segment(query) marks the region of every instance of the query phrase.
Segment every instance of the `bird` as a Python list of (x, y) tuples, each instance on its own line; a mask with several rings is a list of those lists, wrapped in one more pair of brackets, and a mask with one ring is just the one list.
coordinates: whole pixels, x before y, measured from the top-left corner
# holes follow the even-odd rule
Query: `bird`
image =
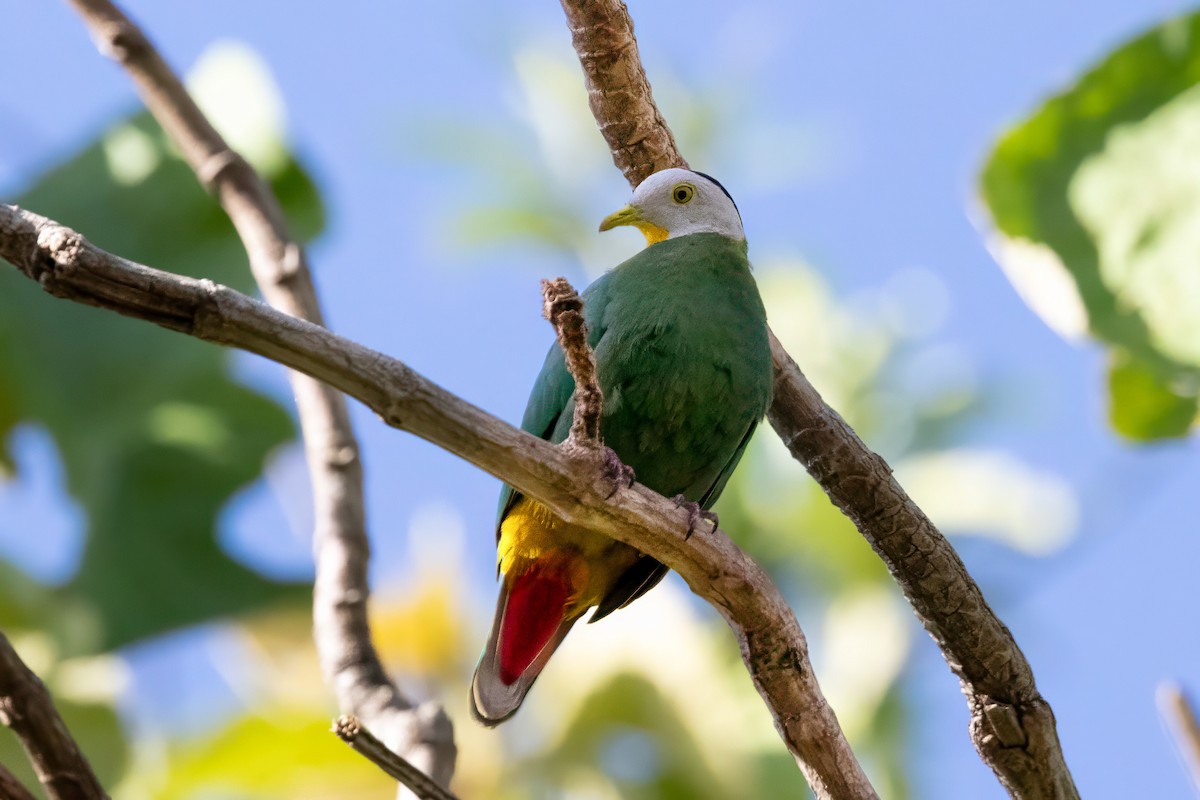
[[(773, 375), (765, 309), (751, 272), (741, 214), (728, 191), (713, 177), (684, 168), (669, 168), (647, 176), (634, 190), (630, 204), (602, 220), (600, 233), (621, 226), (634, 226), (646, 237), (647, 247), (597, 279), (582, 293), (583, 311), (603, 399), (601, 433), (604, 445), (632, 470), (637, 481), (689, 508), (689, 536), (701, 516), (716, 520), (708, 510), (719, 497), (771, 401)], [(515, 714), (535, 680), (571, 628), (593, 606), (592, 623), (631, 603), (657, 584), (666, 572), (665, 565), (610, 537), (563, 521), (547, 508), (505, 484), (501, 490), (496, 526), (499, 591), (493, 626), (471, 683), (471, 706), (474, 718), (491, 728)], [(572, 423), (574, 382), (557, 342), (551, 347), (531, 392), (521, 425), (524, 430), (557, 444), (566, 439)]]

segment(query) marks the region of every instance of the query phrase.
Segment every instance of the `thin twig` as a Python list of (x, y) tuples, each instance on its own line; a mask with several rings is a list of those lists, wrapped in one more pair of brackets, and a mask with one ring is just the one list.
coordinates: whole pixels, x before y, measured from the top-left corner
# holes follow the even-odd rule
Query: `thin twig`
[(581, 458), (509, 425), (436, 386), (400, 362), (212, 282), (169, 274), (107, 254), (66, 227), (27, 211), (0, 204), (0, 254), (52, 295), (107, 308), (203, 339), (247, 350), (309, 374), (360, 400), (391, 425), (410, 432), (469, 461), (541, 503), (565, 521), (608, 535), (666, 564), (721, 613), (737, 637), (750, 675), (776, 721), (777, 729), (820, 798), (876, 798), (807, 665), (807, 644), (792, 612), (765, 572), (718, 529), (703, 536), (689, 536), (688, 512), (639, 484), (612, 495), (611, 482), (594, 459)]
[(335, 720), (333, 730), (339, 738), (356, 751), (406, 787), (421, 800), (458, 800), (457, 796), (440, 786), (427, 775), (408, 761), (391, 750), (362, 725), (358, 719), (351, 715), (344, 715)]
[(0, 800), (35, 800), (33, 794), (2, 764), (0, 764)]
[[(823, 400), (772, 334), (776, 379), (770, 422), (790, 450), (875, 549), (960, 680), (971, 711), (971, 737), (979, 753), (1013, 797), (1075, 799), (1078, 794), (1061, 751), (1052, 710), (1038, 692), (1030, 666), (1006, 626), (994, 614), (952, 546), (891, 476), (891, 470)], [(639, 57), (631, 19), (622, 0), (561, 0), (584, 75), (591, 107), (616, 163), (633, 187), (654, 171), (686, 164), (656, 104)]]
[(19, 738), (48, 797), (52, 800), (103, 800), (108, 797), (53, 704), (52, 699), (44, 684), (22, 661), (4, 634), (0, 632), (0, 723), (12, 729)]
[(579, 446), (596, 448), (600, 446), (600, 425), (603, 402), (603, 395), (597, 379), (594, 354), (587, 341), (587, 328), (583, 314), (583, 303), (576, 291), (564, 277), (542, 281), (543, 301), (543, 315), (555, 329), (559, 344), (564, 353), (567, 367), (575, 382), (573, 418), (568, 440)]
[[(371, 641), (367, 614), (369, 545), (367, 540), (361, 460), (344, 398), (332, 388), (298, 373), (290, 373), (310, 472), (314, 506), (314, 635), (326, 681), (334, 691), (341, 709), (365, 719), (398, 751), (405, 753), (444, 785), (452, 778), (456, 753), (451, 722), (436, 703), (415, 707), (386, 675)], [(183, 84), (140, 29), (109, 0), (69, 0), (83, 18), (100, 50), (118, 61), (130, 75), (146, 105), (205, 186), (215, 194), (232, 221), (246, 249), (254, 277), (266, 301), (290, 315), (321, 325), (323, 320), (303, 247), (289, 233), (282, 209), (268, 186), (243, 157), (230, 148), (186, 91)]]
[(1156, 691), (1156, 699), (1159, 711), (1167, 725), (1178, 752), (1192, 781), (1196, 794), (1200, 797), (1200, 725), (1193, 704), (1181, 685), (1173, 682), (1162, 682)]

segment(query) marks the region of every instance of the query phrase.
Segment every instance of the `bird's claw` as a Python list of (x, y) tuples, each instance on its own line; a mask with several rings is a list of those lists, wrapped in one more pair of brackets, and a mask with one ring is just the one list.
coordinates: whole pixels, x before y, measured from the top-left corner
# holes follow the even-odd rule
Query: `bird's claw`
[(633, 468), (623, 463), (614, 450), (605, 446), (602, 450), (602, 457), (603, 475), (612, 484), (612, 490), (608, 497), (610, 498), (621, 489), (631, 487), (635, 480), (635, 473)]
[(711, 523), (713, 531), (717, 530), (719, 526), (719, 519), (716, 512), (702, 509), (698, 502), (688, 500), (682, 493), (672, 498), (677, 507), (685, 509), (688, 514), (688, 530), (684, 540), (690, 539), (701, 519)]

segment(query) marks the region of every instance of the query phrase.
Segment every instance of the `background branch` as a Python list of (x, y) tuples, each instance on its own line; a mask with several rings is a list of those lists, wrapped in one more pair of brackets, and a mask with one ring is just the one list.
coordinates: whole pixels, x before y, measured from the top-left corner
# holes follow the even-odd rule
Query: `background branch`
[[(951, 544), (895, 481), (890, 469), (824, 401), (772, 333), (771, 341), (776, 373), (774, 400), (768, 418), (787, 446), (878, 553), (961, 683), (971, 714), (970, 732), (977, 751), (1012, 795), (1025, 798), (1072, 798), (1079, 797), (1062, 753), (1051, 708), (1037, 691), (1032, 670), (1008, 629), (993, 612)], [(639, 57), (631, 19), (622, 0), (560, 0), (584, 74), (591, 108), (616, 163), (633, 187), (655, 170), (686, 165), (656, 104)]]
[(808, 660), (806, 640), (786, 602), (761, 568), (720, 531), (689, 537), (688, 512), (639, 484), (611, 496), (611, 481), (594, 459), (577, 458), (565, 450), (513, 427), (440, 388), (400, 362), (212, 282), (181, 277), (130, 262), (100, 250), (73, 231), (34, 213), (0, 204), (0, 255), (53, 295), (107, 308), (210, 341), (246, 349), (317, 378), (360, 400), (392, 426), (409, 431), (489, 472), (546, 506), (566, 521), (604, 533), (660, 560), (683, 577), (692, 591), (714, 605), (734, 631), (751, 677), (775, 719), (777, 729), (819, 798), (876, 798), (819, 689)]
[[(368, 620), (368, 547), (361, 462), (344, 397), (331, 387), (296, 372), (289, 373), (304, 441), (314, 500), (314, 636), (325, 678), (333, 689), (341, 710), (367, 720), (386, 742), (446, 786), (452, 777), (456, 755), (451, 722), (438, 704), (413, 705), (386, 675), (371, 641)], [(231, 150), (142, 31), (109, 0), (71, 0), (101, 51), (119, 62), (131, 77), (143, 101), (201, 181), (219, 199), (244, 244), (256, 282), (267, 302), (291, 315), (321, 325), (323, 320), (303, 247), (291, 237), (281, 207), (267, 185), (243, 157)]]
[[(49, 693), (42, 682), (22, 661), (5, 635), (0, 632), (0, 722), (13, 730), (20, 740), (48, 797), (52, 800), (96, 800), (108, 797), (54, 706)], [(14, 794), (1, 795), (6, 799), (19, 800), (23, 796), (14, 790)], [(0, 769), (10, 780), (24, 791), (8, 771)], [(5, 777), (0, 774), (0, 790), (5, 788)]]
[(1156, 699), (1159, 711), (1167, 725), (1176, 747), (1198, 795), (1200, 795), (1200, 722), (1197, 718), (1195, 710), (1182, 686), (1172, 682), (1165, 682), (1160, 684), (1156, 693)]
[(4, 800), (36, 800), (31, 792), (2, 764), (0, 764), (0, 798), (4, 798)]
[(333, 730), (340, 739), (410, 790), (421, 800), (458, 800), (457, 796), (443, 788), (422, 771), (387, 747), (353, 716), (343, 715), (335, 721)]

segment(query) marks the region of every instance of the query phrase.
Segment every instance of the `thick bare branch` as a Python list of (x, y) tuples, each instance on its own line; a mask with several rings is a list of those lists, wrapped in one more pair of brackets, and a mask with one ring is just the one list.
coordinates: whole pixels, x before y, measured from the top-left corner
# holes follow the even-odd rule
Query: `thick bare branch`
[(584, 73), (590, 107), (609, 146), (615, 164), (622, 172), (631, 186), (636, 186), (649, 175), (667, 168), (689, 166), (679, 152), (673, 135), (653, 99), (650, 85), (640, 60), (631, 18), (621, 0), (561, 0), (576, 51)]
[(569, 522), (602, 532), (660, 560), (683, 577), (693, 591), (713, 605), (733, 628), (752, 679), (775, 719), (777, 729), (820, 798), (875, 798), (808, 666), (806, 641), (789, 607), (765, 573), (722, 532), (688, 537), (687, 511), (638, 484), (611, 496), (611, 481), (593, 459), (582, 458), (506, 424), (421, 377), (404, 364), (212, 282), (175, 276), (118, 258), (91, 245), (77, 233), (31, 212), (0, 204), (0, 255), (53, 295), (117, 311), (204, 339), (257, 353), (323, 381), (360, 400), (391, 425), (415, 434), (501, 478)]
[[(995, 615), (954, 549), (892, 477), (890, 469), (821, 398), (777, 340), (771, 336), (776, 375), (774, 402), (768, 416), (775, 430), (839, 508), (850, 517), (884, 562), (961, 682), (971, 711), (971, 735), (979, 754), (1013, 796), (1024, 798), (1074, 798), (1078, 795), (1061, 751), (1051, 708), (1037, 691), (1031, 668), (1006, 626)], [(649, 83), (639, 60), (629, 13), (621, 0), (561, 0), (585, 77), (590, 105), (617, 164), (633, 187), (647, 175), (666, 167), (686, 165), (651, 95)]]
[(335, 721), (333, 730), (340, 739), (387, 774), (409, 789), (419, 800), (458, 800), (457, 796), (443, 788), (422, 771), (394, 752), (380, 741), (353, 716), (343, 715)]
[[(20, 740), (48, 797), (52, 800), (101, 800), (108, 797), (54, 706), (50, 695), (43, 683), (22, 661), (4, 634), (0, 632), (0, 722), (13, 730)], [(14, 794), (3, 794), (16, 800), (23, 796), (12, 790)], [(4, 779), (0, 775), (0, 790), (5, 788)], [(15, 779), (5, 771), (15, 784)]]
[(1037, 691), (1031, 668), (1007, 627), (996, 616), (950, 543), (897, 483), (884, 459), (870, 450), (842, 418), (822, 400), (774, 336), (771, 341), (777, 366), (774, 401), (769, 413), (770, 422), (795, 457), (800, 460), (838, 508), (853, 521), (884, 562), (960, 680), (971, 711), (970, 731), (978, 752), (1013, 796), (1024, 798), (1066, 798), (1078, 796), (1059, 746), (1053, 711)]
[[(415, 708), (386, 675), (371, 642), (367, 616), (369, 547), (366, 531), (361, 462), (344, 398), (337, 391), (304, 375), (290, 373), (314, 494), (314, 551), (316, 566), (314, 593), (314, 635), (324, 672), (342, 710), (367, 720), (389, 743), (447, 786), (453, 773), (456, 752), (450, 720), (436, 704)], [(122, 64), (134, 82), (144, 102), (206, 187), (218, 197), (244, 243), (256, 281), (266, 301), (291, 315), (322, 325), (322, 316), (303, 247), (291, 237), (281, 208), (267, 185), (245, 159), (231, 149), (188, 94), (184, 86), (141, 30), (109, 0), (70, 0), (82, 16), (100, 50)]]

